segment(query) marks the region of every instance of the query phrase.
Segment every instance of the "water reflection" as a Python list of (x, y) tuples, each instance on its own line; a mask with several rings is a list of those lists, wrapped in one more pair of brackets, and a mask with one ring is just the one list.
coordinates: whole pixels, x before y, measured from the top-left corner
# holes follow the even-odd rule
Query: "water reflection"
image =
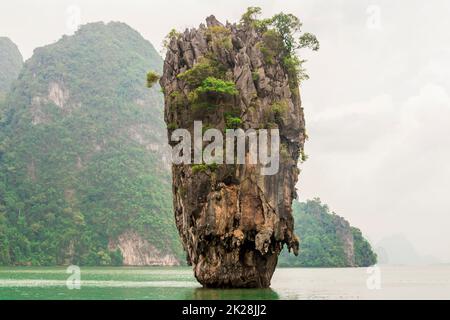
[(200, 288), (196, 288), (192, 290), (192, 294), (187, 294), (185, 299), (206, 300), (260, 300), (276, 300), (280, 299), (279, 295), (274, 290), (269, 288), (261, 289), (220, 289)]

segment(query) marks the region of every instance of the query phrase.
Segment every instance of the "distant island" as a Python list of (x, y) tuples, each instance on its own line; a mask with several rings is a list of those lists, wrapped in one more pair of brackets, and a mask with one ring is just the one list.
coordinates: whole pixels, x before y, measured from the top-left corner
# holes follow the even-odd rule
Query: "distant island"
[(434, 257), (429, 255), (423, 255), (419, 253), (411, 242), (402, 234), (395, 234), (383, 238), (375, 244), (375, 251), (377, 252), (379, 264), (400, 265), (425, 265), (438, 264), (441, 262)]
[(351, 226), (348, 221), (334, 213), (331, 213), (327, 205), (322, 203), (320, 199), (316, 198), (305, 202), (294, 201), (293, 206), (293, 210), (295, 222), (295, 233), (300, 236), (300, 243), (299, 256), (296, 257), (284, 251), (280, 257), (279, 265), (286, 267), (364, 267), (373, 265), (377, 263), (377, 256), (370, 244), (363, 236), (359, 229)]

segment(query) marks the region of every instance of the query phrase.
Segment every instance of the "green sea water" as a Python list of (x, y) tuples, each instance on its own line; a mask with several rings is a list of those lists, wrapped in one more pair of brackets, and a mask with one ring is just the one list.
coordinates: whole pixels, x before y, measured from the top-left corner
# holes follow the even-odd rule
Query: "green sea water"
[(144, 268), (122, 267), (109, 268), (95, 267), (80, 268), (80, 286), (79, 290), (69, 278), (73, 273), (67, 273), (67, 268), (43, 267), (39, 268), (27, 267), (17, 267), (15, 268), (0, 268), (0, 299), (6, 300), (19, 299), (132, 299), (167, 299), (171, 300), (202, 299), (279, 299), (278, 295), (271, 289), (250, 289), (246, 290), (240, 289), (225, 290), (205, 289), (194, 278), (191, 268), (183, 267), (148, 267)]
[(35, 299), (105, 299), (109, 300), (138, 299), (167, 299), (171, 300), (198, 299), (228, 299), (237, 300), (256, 299), (260, 300), (269, 299), (450, 299), (450, 266), (409, 267), (403, 266), (381, 266), (377, 270), (364, 268), (304, 269), (278, 268), (273, 276), (271, 289), (203, 289), (193, 276), (191, 267), (147, 267), (143, 268), (125, 267), (80, 267), (80, 288), (73, 287), (74, 282), (66, 283), (71, 274), (63, 267), (0, 267), (0, 300)]

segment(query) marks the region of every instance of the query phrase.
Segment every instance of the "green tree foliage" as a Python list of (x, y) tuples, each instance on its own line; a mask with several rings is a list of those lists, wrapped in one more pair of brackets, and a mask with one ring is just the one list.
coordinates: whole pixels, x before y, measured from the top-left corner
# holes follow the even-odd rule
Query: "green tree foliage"
[(196, 164), (192, 165), (192, 173), (195, 174), (201, 172), (213, 172), (217, 170), (218, 166), (216, 163), (211, 163), (213, 164)]
[[(33, 56), (25, 65), (17, 83), (7, 97), (5, 116), (0, 123), (0, 264), (27, 265), (49, 265), (73, 263), (83, 265), (119, 265), (123, 259), (117, 250), (109, 250), (109, 242), (130, 229), (135, 232), (164, 253), (171, 253), (181, 258), (182, 252), (173, 218), (170, 173), (161, 160), (161, 154), (146, 149), (148, 144), (164, 145), (166, 141), (162, 97), (156, 88), (147, 89), (143, 78), (149, 69), (162, 73), (162, 60), (151, 44), (142, 38), (138, 33), (122, 23), (96, 23), (83, 26), (74, 36), (65, 36), (56, 43), (36, 50)], [(48, 99), (50, 84), (57, 84), (62, 91), (67, 90), (67, 100), (62, 107)]]
[(231, 96), (237, 95), (238, 91), (235, 86), (234, 82), (215, 78), (216, 77), (207, 77), (197, 88), (189, 93), (189, 101), (192, 105), (193, 110), (213, 110), (219, 105), (221, 100)]
[(174, 29), (171, 29), (170, 31), (165, 37), (162, 43), (163, 47), (167, 49), (169, 46), (172, 39), (174, 39), (178, 38), (181, 34)]
[(151, 71), (147, 73), (147, 86), (148, 88), (152, 88), (157, 81), (159, 80), (160, 76), (155, 72), (153, 71)]
[(251, 26), (256, 21), (258, 16), (262, 13), (262, 9), (259, 7), (248, 7), (246, 12), (242, 15), (240, 22), (241, 25), (247, 26)]
[(231, 50), (233, 46), (232, 44), (231, 35), (231, 30), (226, 27), (222, 26), (211, 26), (206, 30), (206, 34), (207, 40), (212, 42), (212, 46), (220, 49), (222, 48), (227, 50)]
[(376, 253), (372, 250), (371, 246), (367, 240), (363, 237), (362, 233), (359, 229), (352, 227), (352, 232), (354, 240), (354, 248), (355, 264), (358, 266), (369, 266), (373, 265), (377, 263), (377, 257)]
[(230, 81), (226, 81), (221, 79), (219, 79), (212, 77), (207, 77), (202, 83), (195, 91), (198, 94), (204, 94), (209, 93), (227, 95), (234, 95), (238, 94), (238, 92), (234, 83), (234, 82)]
[(305, 60), (299, 59), (297, 55), (297, 50), (307, 48), (315, 51), (319, 50), (320, 45), (315, 35), (308, 33), (301, 33), (302, 24), (298, 17), (291, 14), (279, 13), (270, 18), (259, 20), (258, 17), (262, 12), (260, 8), (256, 7), (249, 7), (241, 19), (241, 25), (245, 27), (252, 27), (262, 34), (263, 41), (258, 45), (265, 59), (266, 63), (274, 64), (277, 59), (284, 65), (290, 77), (290, 81), (291, 89), (295, 89), (302, 80), (308, 79), (305, 70), (302, 66)]
[[(334, 214), (330, 213), (328, 206), (322, 203), (318, 198), (301, 203), (296, 201), (293, 204), (293, 211), (295, 223), (295, 233), (300, 236), (300, 248), (298, 257), (288, 253), (284, 250), (280, 256), (279, 264), (282, 266), (301, 267), (344, 267), (348, 266), (345, 254), (343, 241), (339, 236), (336, 230), (337, 221), (338, 217)], [(363, 237), (360, 231), (355, 228), (351, 229), (354, 239), (355, 260), (356, 266), (368, 266), (376, 263), (376, 255), (374, 254), (370, 245)]]
[(202, 85), (205, 80), (210, 77), (219, 78), (223, 78), (225, 75), (225, 68), (216, 61), (208, 58), (202, 57), (193, 67), (178, 75), (177, 77), (187, 83), (191, 89), (195, 89)]
[(258, 45), (264, 57), (265, 62), (269, 64), (274, 64), (281, 51), (283, 50), (283, 43), (278, 33), (274, 30), (268, 30), (262, 34), (263, 42)]
[(299, 33), (302, 25), (299, 19), (295, 16), (291, 14), (280, 13), (273, 16), (271, 20), (271, 24), (277, 32), (284, 44), (284, 49), (288, 55), (295, 54), (295, 50), (299, 48), (298, 42), (296, 38), (297, 33)]
[[(202, 57), (193, 67), (178, 75), (177, 77), (185, 82), (191, 90), (188, 95), (188, 99), (191, 104), (193, 109), (200, 110), (215, 109), (222, 99), (231, 96), (237, 95), (238, 91), (234, 82), (227, 80), (225, 72), (226, 68), (212, 56), (208, 57)], [(176, 107), (177, 103), (171, 104)], [(172, 92), (169, 96), (170, 98), (173, 94)]]
[(236, 129), (242, 126), (242, 122), (243, 122), (241, 118), (240, 117), (236, 117), (231, 115), (227, 115), (225, 119), (226, 123), (226, 128), (229, 129)]
[(314, 51), (318, 51), (320, 47), (320, 44), (316, 36), (310, 33), (304, 33), (299, 39), (298, 49), (299, 48), (308, 48)]

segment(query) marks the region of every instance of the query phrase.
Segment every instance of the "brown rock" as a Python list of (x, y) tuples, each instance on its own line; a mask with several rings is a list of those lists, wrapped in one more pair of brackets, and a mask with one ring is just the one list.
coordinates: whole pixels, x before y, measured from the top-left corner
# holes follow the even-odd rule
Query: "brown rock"
[[(212, 16), (207, 18), (207, 28), (203, 24), (197, 29), (187, 30), (176, 39), (172, 39), (165, 59), (163, 75), (160, 82), (165, 94), (165, 120), (169, 128), (169, 138), (174, 126), (187, 129), (193, 132), (193, 120), (202, 120), (203, 124), (224, 131), (227, 112), (234, 111), (242, 120), (242, 128), (268, 128), (275, 125), (280, 131), (281, 153), (279, 172), (274, 175), (263, 176), (260, 172), (260, 165), (218, 165), (217, 169), (193, 171), (192, 165), (172, 165), (175, 219), (189, 263), (193, 265), (195, 275), (199, 282), (208, 287), (268, 287), (277, 263), (278, 255), (285, 244), (297, 254), (298, 250), (298, 239), (293, 232), (292, 201), (296, 194), (295, 187), (298, 177), (297, 162), (305, 140), (305, 122), (298, 89), (290, 89), (288, 75), (279, 60), (268, 66), (258, 45), (263, 39), (254, 29), (228, 24), (224, 26)], [(192, 89), (178, 75), (190, 69), (205, 57), (212, 58), (225, 68), (226, 79), (234, 82), (239, 93), (236, 97), (221, 100), (212, 111), (206, 109), (198, 112), (187, 98)], [(273, 120), (273, 106), (276, 102), (286, 107), (278, 119)], [(220, 36), (212, 32), (226, 28)], [(182, 99), (175, 102), (174, 96)]]

